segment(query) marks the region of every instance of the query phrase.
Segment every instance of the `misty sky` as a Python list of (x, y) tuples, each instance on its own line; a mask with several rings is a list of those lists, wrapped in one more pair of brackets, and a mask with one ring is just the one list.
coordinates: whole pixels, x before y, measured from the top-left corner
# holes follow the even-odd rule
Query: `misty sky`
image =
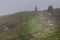
[(0, 15), (12, 14), (12, 13), (20, 11), (25, 11), (34, 10), (34, 6), (37, 5), (40, 10), (42, 10), (47, 9), (49, 5), (51, 5), (55, 8), (60, 8), (60, 0), (0, 0)]

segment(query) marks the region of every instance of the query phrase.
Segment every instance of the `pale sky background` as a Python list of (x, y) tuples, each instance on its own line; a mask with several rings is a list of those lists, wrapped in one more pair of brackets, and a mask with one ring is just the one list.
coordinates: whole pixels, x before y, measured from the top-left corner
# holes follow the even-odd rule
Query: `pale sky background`
[(60, 8), (60, 0), (0, 0), (0, 16), (3, 15), (11, 14), (17, 12), (21, 11), (25, 11), (28, 10), (26, 11), (33, 10), (34, 10), (34, 6), (37, 5), (39, 9), (39, 10), (43, 10), (48, 8), (49, 5), (51, 5), (55, 8)]

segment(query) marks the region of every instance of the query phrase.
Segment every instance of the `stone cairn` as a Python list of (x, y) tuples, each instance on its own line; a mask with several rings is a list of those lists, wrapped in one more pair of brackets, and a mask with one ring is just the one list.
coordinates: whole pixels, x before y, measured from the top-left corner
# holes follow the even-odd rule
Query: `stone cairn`
[(49, 6), (47, 11), (47, 15), (49, 18), (50, 19), (54, 18), (53, 17), (53, 7), (51, 6)]
[(53, 12), (53, 7), (50, 5), (48, 8), (47, 13), (46, 17), (47, 15), (47, 20), (46, 25), (47, 27), (52, 26), (53, 26), (53, 22), (54, 18), (53, 16), (54, 10)]

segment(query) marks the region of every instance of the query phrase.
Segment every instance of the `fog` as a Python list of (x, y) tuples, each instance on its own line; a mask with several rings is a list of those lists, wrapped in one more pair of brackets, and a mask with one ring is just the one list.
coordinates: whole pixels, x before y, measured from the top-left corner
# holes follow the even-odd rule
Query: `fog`
[(17, 12), (21, 11), (25, 11), (34, 10), (34, 6), (37, 5), (39, 10), (43, 10), (48, 8), (49, 5), (51, 5), (55, 8), (59, 8), (60, 7), (59, 3), (60, 5), (60, 0), (0, 0), (0, 16), (5, 15), (11, 14)]

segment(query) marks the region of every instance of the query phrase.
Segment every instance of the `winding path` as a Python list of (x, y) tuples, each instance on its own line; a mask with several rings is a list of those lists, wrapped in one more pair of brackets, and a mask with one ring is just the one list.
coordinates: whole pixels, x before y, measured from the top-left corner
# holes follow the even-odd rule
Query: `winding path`
[[(40, 21), (42, 24), (44, 24), (45, 28), (36, 32), (31, 35), (35, 38), (36, 37), (40, 36), (42, 33), (47, 32), (49, 33), (52, 29), (51, 29), (54, 25), (53, 23), (54, 23), (53, 17), (50, 18), (49, 16), (47, 16), (47, 12), (38, 12), (38, 14), (36, 16), (38, 19), (40, 19)], [(32, 39), (29, 39), (29, 40), (32, 40)], [(50, 30), (51, 29), (51, 30)]]

